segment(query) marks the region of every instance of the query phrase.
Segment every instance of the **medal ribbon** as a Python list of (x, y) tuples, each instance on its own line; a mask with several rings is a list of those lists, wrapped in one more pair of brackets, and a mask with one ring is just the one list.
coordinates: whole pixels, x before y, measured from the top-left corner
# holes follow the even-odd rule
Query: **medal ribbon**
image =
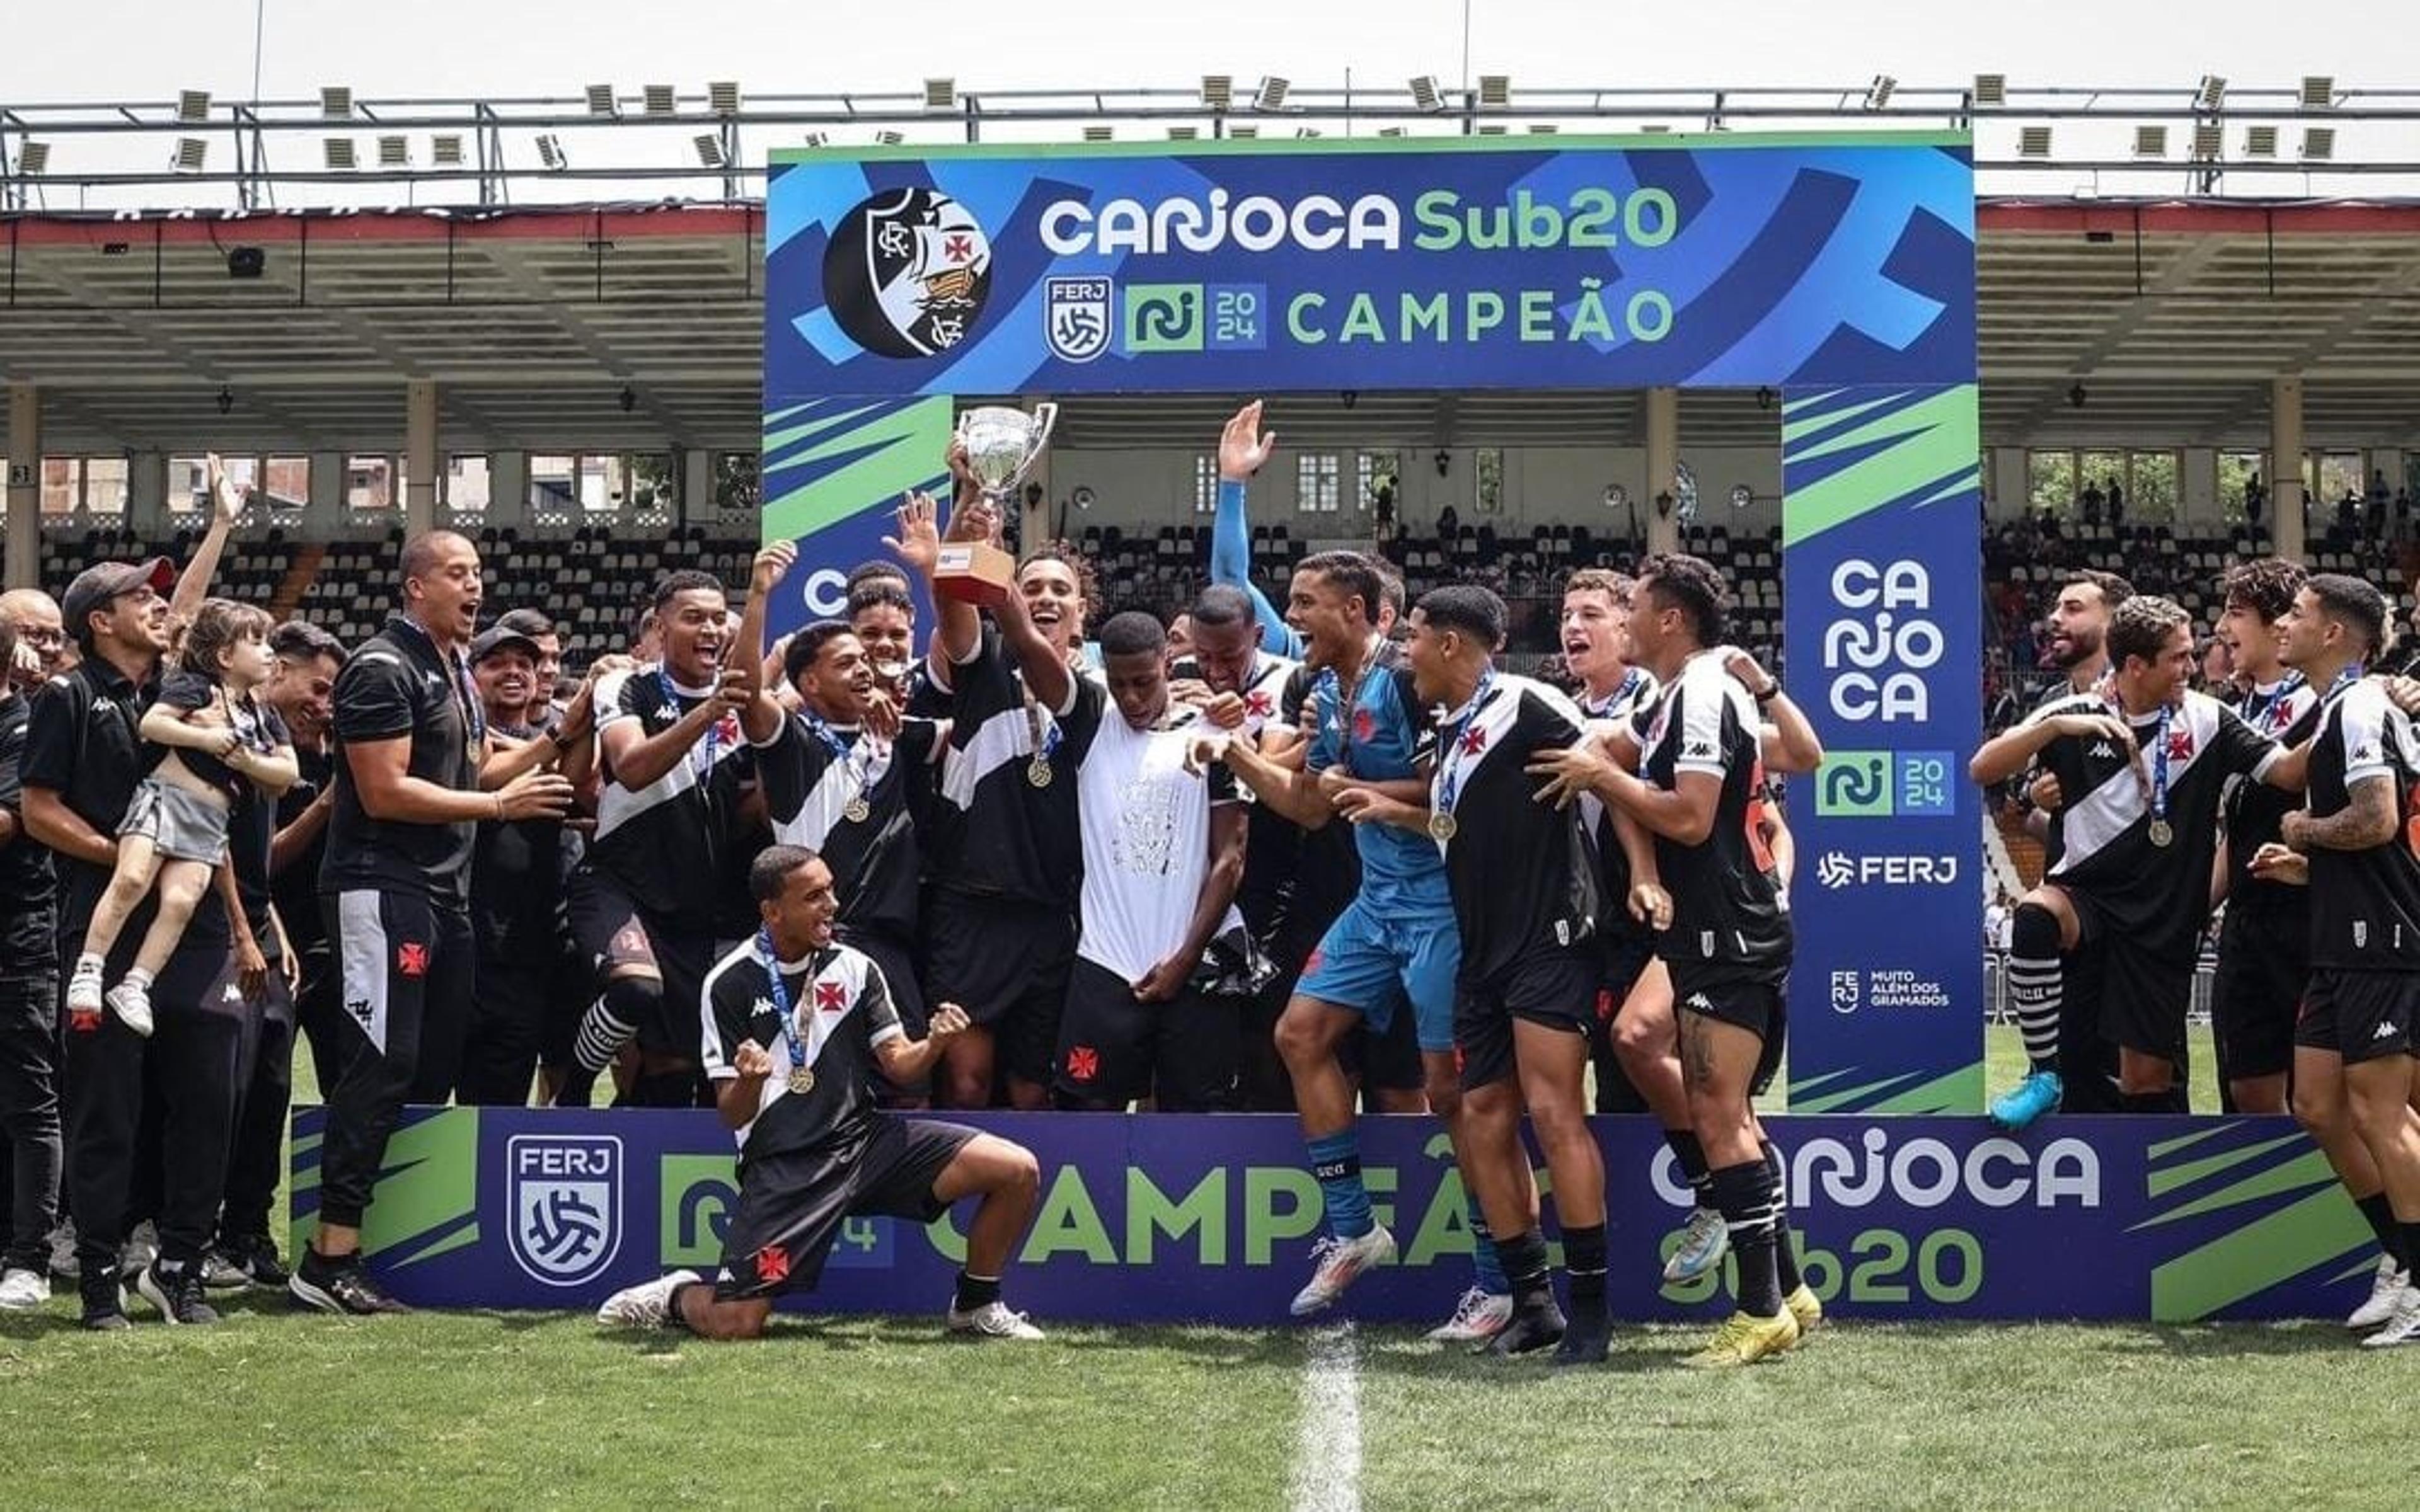
[(1046, 767), (1049, 766), (1063, 739), (1063, 733), (1054, 720), (1045, 730), (1042, 706), (1028, 694), (1025, 704), (1034, 764)]
[(2339, 699), (2349, 687), (2366, 675), (2366, 667), (2360, 663), (2353, 663), (2344, 668), (2333, 682), (2320, 702), (2322, 718), (2327, 708)]
[(2169, 777), (2169, 752), (2168, 734), (2175, 709), (2164, 703), (2160, 710), (2154, 739), (2153, 766), (2149, 803), (2152, 823), (2155, 826), (2164, 825)]
[[(702, 769), (698, 764), (695, 753), (697, 747), (692, 747), (688, 758), (690, 766), (699, 777), (701, 786), (710, 779), (720, 753), (720, 739), (722, 717), (719, 715), (707, 727), (701, 741), (705, 755)], [(683, 711), (675, 687), (666, 671), (659, 667), (656, 674), (659, 689), (667, 706), (677, 719)]]
[(768, 929), (760, 928), (755, 943), (770, 983), (770, 991), (783, 1038), (787, 1050), (793, 1076), (807, 1065), (806, 1050), (793, 1026), (791, 1002), (782, 973), (781, 964)]
[(2256, 690), (2247, 697), (2243, 717), (2257, 729), (2260, 728), (2258, 721), (2272, 714), (2304, 685), (2303, 672), (2290, 671), (2269, 694), (2261, 695)]
[(1482, 675), (1473, 697), (1449, 738), (1449, 747), (1440, 756), (1439, 779), (1435, 807), (1437, 811), (1450, 813), (1454, 808), (1462, 777), (1462, 748), (1463, 740), (1492, 689), (1495, 672), (1491, 666)]
[(853, 778), (850, 802), (862, 797), (869, 786), (867, 763), (860, 758), (866, 741), (860, 741), (858, 748), (853, 748), (825, 721), (810, 710), (802, 710), (801, 714), (811, 733)]

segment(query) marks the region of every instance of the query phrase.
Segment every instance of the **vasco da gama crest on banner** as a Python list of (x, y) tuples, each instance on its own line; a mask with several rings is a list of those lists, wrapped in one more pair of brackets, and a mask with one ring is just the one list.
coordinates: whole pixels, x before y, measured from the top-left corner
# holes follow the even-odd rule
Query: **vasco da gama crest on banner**
[(964, 205), (930, 189), (915, 188), (878, 193), (860, 203), (843, 218), (824, 255), (823, 278), (827, 307), (844, 332), (866, 350), (891, 358), (930, 357), (954, 347), (966, 337), (982, 310), (990, 286), (991, 251), (985, 233)]

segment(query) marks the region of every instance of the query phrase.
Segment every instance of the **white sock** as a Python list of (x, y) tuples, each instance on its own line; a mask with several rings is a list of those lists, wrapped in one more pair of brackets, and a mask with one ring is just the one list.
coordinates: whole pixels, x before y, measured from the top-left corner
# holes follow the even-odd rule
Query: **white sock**
[(138, 965), (130, 968), (122, 980), (124, 985), (130, 986), (146, 993), (154, 980), (152, 973)]
[(104, 958), (101, 955), (87, 951), (80, 954), (72, 973), (79, 977), (98, 977), (103, 974), (105, 967)]

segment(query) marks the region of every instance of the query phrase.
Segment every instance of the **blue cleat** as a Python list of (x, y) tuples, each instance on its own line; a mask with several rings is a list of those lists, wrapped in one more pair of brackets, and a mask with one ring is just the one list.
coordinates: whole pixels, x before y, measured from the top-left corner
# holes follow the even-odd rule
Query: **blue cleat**
[(2063, 1083), (2056, 1072), (2036, 1071), (2028, 1074), (2016, 1088), (1995, 1099), (1989, 1105), (1988, 1116), (1994, 1125), (2006, 1132), (2020, 1132), (2058, 1108), (2063, 1098)]

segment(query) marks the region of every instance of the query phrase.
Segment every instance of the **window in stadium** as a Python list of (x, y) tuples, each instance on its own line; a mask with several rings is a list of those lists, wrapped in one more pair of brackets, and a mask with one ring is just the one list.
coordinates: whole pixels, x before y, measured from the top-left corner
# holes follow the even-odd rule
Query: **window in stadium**
[(265, 459), (256, 502), (262, 503), (272, 517), (296, 517), (307, 511), (311, 496), (311, 459), (307, 455), (271, 455)]
[(718, 512), (725, 516), (752, 519), (760, 506), (760, 456), (754, 452), (724, 452), (717, 455), (714, 467), (714, 503)]
[(1329, 514), (1338, 513), (1340, 506), (1340, 459), (1335, 453), (1307, 453), (1297, 456), (1297, 507), (1301, 512)]
[(2253, 479), (2263, 479), (2264, 488), (2269, 475), (2264, 454), (2258, 451), (2231, 451), (2220, 453), (2217, 459), (2218, 490), (2221, 518), (2229, 525), (2245, 523), (2247, 519), (2247, 497)]
[(2364, 471), (2361, 452), (2324, 452), (2306, 461), (2305, 478), (2315, 520), (2333, 519), (2335, 507), (2349, 497), (2361, 501), (2366, 497), (2367, 474)]
[(393, 457), (374, 455), (348, 455), (345, 498), (349, 512), (376, 512), (398, 508), (401, 499), (401, 482)]
[(72, 517), (79, 507), (82, 459), (77, 457), (45, 457), (42, 462), (40, 490), (40, 513), (46, 519), (65, 519)]
[(616, 496), (627, 502), (633, 523), (649, 527), (668, 526), (675, 512), (678, 490), (678, 475), (674, 456), (665, 453), (624, 454), (608, 459), (616, 482)]
[(1474, 508), (1480, 515), (1494, 515), (1499, 513), (1502, 505), (1504, 456), (1500, 447), (1481, 447), (1474, 454)]
[(2167, 451), (2143, 451), (2131, 453), (2127, 458), (2125, 519), (2147, 522), (2174, 524), (2179, 518), (2180, 463), (2178, 453)]
[(1357, 453), (1357, 507), (1365, 512), (1373, 510), (1382, 500), (1392, 505), (1399, 497), (1400, 462), (1398, 454), (1391, 451), (1365, 451)]
[(442, 483), (444, 507), (458, 515), (484, 517), (490, 503), (491, 486), (489, 457), (479, 454), (455, 454), (449, 455)]
[(1216, 458), (1213, 454), (1196, 454), (1193, 463), (1193, 512), (1198, 515), (1215, 513), (1217, 490), (1218, 481)]
[(2062, 517), (2073, 517), (2079, 487), (2076, 475), (2076, 455), (2070, 451), (2028, 451), (2027, 455), (2028, 485), (2027, 512), (2038, 514), (2046, 511)]
[(122, 455), (84, 457), (82, 507), (88, 516), (111, 519), (121, 519), (128, 510), (130, 472), (129, 460)]
[(528, 460), (527, 504), (533, 523), (543, 526), (569, 524), (579, 493), (578, 459), (569, 455), (532, 454)]

